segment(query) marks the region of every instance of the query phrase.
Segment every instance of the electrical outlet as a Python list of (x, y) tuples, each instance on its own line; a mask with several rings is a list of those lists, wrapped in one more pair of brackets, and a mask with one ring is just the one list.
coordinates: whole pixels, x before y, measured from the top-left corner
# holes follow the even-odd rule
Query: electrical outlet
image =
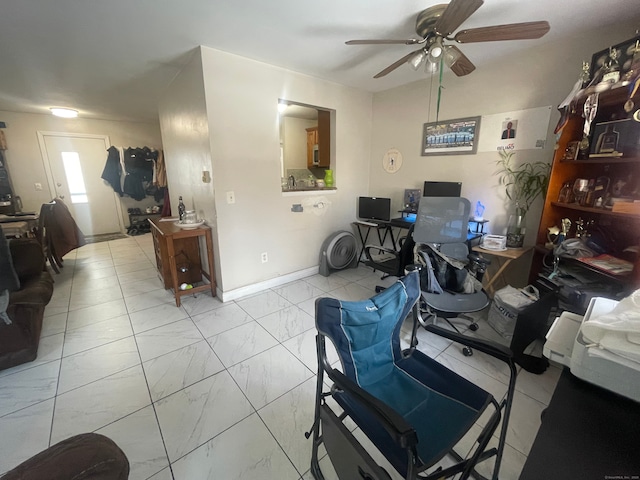
[(233, 191), (229, 191), (227, 192), (226, 193), (227, 199), (227, 203), (230, 204), (234, 204), (235, 202), (235, 194)]
[(38, 191), (42, 191), (43, 187), (42, 189), (42, 184), (38, 182), (37, 182), (35, 183), (34, 184), (35, 190)]
[(263, 252), (261, 255), (261, 259), (262, 263), (267, 263), (268, 261), (268, 256), (267, 252)]

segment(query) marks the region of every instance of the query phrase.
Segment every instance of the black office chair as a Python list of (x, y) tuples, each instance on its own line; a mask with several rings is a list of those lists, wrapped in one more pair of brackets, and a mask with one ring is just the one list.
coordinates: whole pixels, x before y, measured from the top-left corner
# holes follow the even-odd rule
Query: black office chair
[[(379, 294), (367, 300), (356, 302), (341, 301), (333, 298), (321, 298), (316, 301), (316, 313), (318, 370), (314, 425), (306, 438), (313, 434), (311, 472), (316, 480), (324, 479), (319, 463), (319, 448), (323, 443), (339, 479), (344, 480), (360, 479), (390, 480), (390, 474), (375, 461), (344, 423), (347, 417), (355, 423), (404, 479), (438, 479), (460, 474), (463, 480), (470, 476), (479, 462), (495, 457), (493, 479), (498, 476), (515, 388), (516, 370), (509, 350), (500, 345), (461, 335), (434, 325), (426, 326), (429, 331), (491, 355), (509, 364), (511, 374), (507, 395), (500, 403), (490, 394), (415, 348), (418, 323), (417, 301), (420, 297), (419, 274), (414, 270)], [(485, 411), (490, 412), (473, 450), (465, 460), (452, 449), (469, 431)], [(411, 347), (403, 352), (400, 348), (400, 332), (404, 319), (413, 311), (413, 326)], [(340, 359), (342, 372), (331, 367), (326, 354), (326, 337), (334, 344)], [(503, 415), (497, 448), (487, 448), (498, 427)], [(457, 463), (446, 468), (436, 467), (449, 453)], [(330, 395), (343, 411), (337, 414), (325, 400)], [(325, 373), (335, 384), (326, 392)]]
[[(465, 197), (423, 197), (420, 202), (413, 236), (417, 245), (415, 261), (423, 266), (421, 279), (423, 314), (419, 321), (424, 327), (431, 319), (434, 324), (437, 318), (442, 318), (460, 334), (459, 330), (449, 319), (460, 317), (471, 321), (469, 328), (474, 331), (478, 329), (478, 324), (466, 314), (482, 310), (489, 305), (490, 299), (482, 287), (482, 277), (490, 261), (474, 253), (470, 253), (466, 242), (471, 204)], [(472, 350), (466, 346), (462, 352), (467, 356), (472, 355)]]
[(407, 236), (400, 239), (400, 249), (396, 250), (382, 246), (376, 245), (369, 245), (365, 246), (365, 252), (366, 258), (364, 264), (378, 271), (383, 272), (383, 279), (389, 276), (402, 277), (405, 273), (405, 267), (414, 263), (414, 249), (415, 243), (413, 239), (414, 224), (408, 230)]

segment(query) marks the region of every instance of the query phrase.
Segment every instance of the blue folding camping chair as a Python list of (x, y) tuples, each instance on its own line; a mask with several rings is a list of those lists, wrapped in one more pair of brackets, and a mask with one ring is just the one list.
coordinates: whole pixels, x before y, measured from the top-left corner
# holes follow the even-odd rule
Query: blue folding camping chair
[[(364, 301), (352, 302), (323, 297), (316, 301), (316, 313), (318, 369), (314, 424), (307, 436), (313, 435), (311, 471), (316, 480), (324, 479), (319, 463), (319, 446), (324, 445), (338, 477), (343, 480), (366, 479), (390, 479), (388, 472), (374, 460), (343, 422), (350, 417), (404, 479), (445, 478), (461, 473), (461, 478), (468, 478), (479, 462), (495, 457), (494, 478), (498, 475), (515, 387), (516, 370), (510, 351), (503, 346), (473, 338), (429, 324), (427, 330), (496, 357), (509, 365), (511, 377), (506, 397), (500, 401), (484, 390), (416, 349), (415, 337), (419, 315), (417, 303), (420, 296), (419, 273), (413, 271), (376, 296)], [(457, 455), (452, 449), (487, 410), (492, 411), (479, 436), (475, 448), (465, 460)], [(400, 344), (400, 328), (408, 314), (412, 314), (413, 324), (411, 347), (403, 351)], [(334, 344), (340, 359), (339, 370), (328, 363), (326, 352), (326, 339)], [(445, 468), (436, 467), (448, 453), (454, 456), (456, 464)], [(502, 420), (498, 447), (488, 448), (488, 444)], [(332, 397), (343, 411), (336, 413), (327, 402), (327, 397)], [(334, 384), (327, 392), (325, 373)]]

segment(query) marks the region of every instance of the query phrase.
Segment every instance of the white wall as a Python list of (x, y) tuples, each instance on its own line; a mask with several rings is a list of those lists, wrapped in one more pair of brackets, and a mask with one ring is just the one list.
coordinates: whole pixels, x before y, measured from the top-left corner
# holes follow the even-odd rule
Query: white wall
[[(9, 149), (5, 152), (15, 194), (21, 197), (24, 211), (39, 211), (41, 205), (55, 197), (55, 193), (50, 191), (45, 172), (44, 164), (37, 137), (37, 131), (108, 135), (112, 146), (139, 147), (146, 146), (162, 149), (160, 130), (157, 123), (123, 122), (83, 119), (84, 118), (64, 119), (48, 115), (0, 111), (0, 121), (4, 121), (8, 127), (4, 130)], [(123, 197), (122, 204), (125, 223), (128, 224), (127, 207), (143, 208), (156, 204), (151, 196), (142, 201), (138, 202), (128, 197)], [(35, 191), (34, 183), (42, 183), (43, 191)], [(106, 163), (107, 151), (101, 160), (102, 164)]]
[[(317, 267), (321, 244), (330, 233), (340, 229), (351, 230), (351, 223), (355, 217), (355, 198), (368, 192), (369, 165), (371, 138), (371, 94), (321, 80), (205, 47), (201, 47), (207, 115), (209, 128), (215, 207), (217, 216), (219, 280), (223, 291), (229, 291), (307, 269)], [(336, 110), (336, 157), (335, 173), (337, 193), (329, 195), (306, 196), (281, 192), (281, 186), (277, 103), (279, 98)], [(292, 203), (306, 205), (303, 213), (291, 213)], [(235, 191), (236, 204), (226, 204), (227, 191)], [(201, 109), (194, 105), (186, 117), (201, 116)], [(187, 158), (183, 168), (189, 169), (200, 160)], [(268, 252), (269, 262), (261, 263), (261, 252)], [(321, 199), (327, 207), (321, 210), (313, 207)], [(206, 220), (214, 220), (210, 210)], [(170, 163), (177, 161), (172, 156)]]
[[(165, 154), (168, 183), (173, 214), (177, 215), (178, 199), (181, 195), (188, 210), (195, 209), (199, 219), (207, 219), (207, 223), (212, 229), (216, 276), (218, 288), (222, 288), (222, 277), (220, 271), (216, 216), (216, 206), (214, 200), (214, 186), (216, 173), (212, 169), (210, 149), (208, 120), (206, 107), (201, 58), (199, 50), (195, 50), (190, 61), (171, 84), (159, 102), (159, 116)], [(213, 179), (208, 183), (202, 181), (203, 171), (208, 171)], [(206, 258), (202, 261), (206, 266)]]
[[(486, 206), (485, 217), (491, 221), (487, 226), (492, 233), (503, 234), (508, 218), (506, 197), (495, 173), (498, 156), (497, 152), (480, 152), (474, 155), (436, 156), (420, 156), (420, 149), (423, 124), (435, 120), (437, 84), (425, 79), (402, 87), (374, 94), (370, 194), (392, 198), (392, 210), (401, 209), (404, 188), (422, 188), (423, 180), (450, 181), (462, 181), (462, 195), (470, 199), (473, 206), (480, 199)], [(443, 120), (463, 117), (478, 116), (551, 105), (553, 110), (545, 149), (517, 151), (516, 161), (552, 161), (555, 141), (553, 130), (559, 117), (556, 108), (569, 92), (580, 74), (582, 61), (591, 59), (591, 53), (631, 37), (634, 29), (621, 27), (614, 32), (602, 32), (564, 44), (537, 44), (524, 53), (505, 62), (477, 65), (477, 69), (468, 76), (457, 77), (448, 71), (443, 75), (443, 86), (439, 118)], [(402, 152), (404, 162), (401, 170), (394, 174), (385, 173), (382, 167), (382, 157), (389, 148), (397, 148)], [(538, 200), (528, 215), (527, 243), (533, 243), (538, 227), (542, 201)]]

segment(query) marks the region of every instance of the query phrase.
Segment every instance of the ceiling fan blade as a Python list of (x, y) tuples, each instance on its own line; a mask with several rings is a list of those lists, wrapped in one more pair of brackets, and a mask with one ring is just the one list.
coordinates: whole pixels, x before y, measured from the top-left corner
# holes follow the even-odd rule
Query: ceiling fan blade
[(527, 22), (476, 28), (464, 30), (457, 33), (453, 39), (459, 43), (468, 43), (509, 40), (530, 39), (536, 39), (545, 35), (550, 29), (548, 21), (536, 21), (534, 22)]
[(388, 74), (402, 65), (417, 52), (421, 51), (421, 49), (408, 53), (397, 61), (387, 67), (372, 77), (375, 78), (379, 78), (384, 76)]
[(452, 0), (440, 17), (435, 25), (435, 31), (443, 36), (447, 36), (454, 31), (476, 11), (479, 7), (483, 5), (483, 0)]
[(451, 70), (458, 76), (464, 76), (474, 71), (476, 67), (456, 46), (450, 45), (445, 46), (444, 61)]
[(362, 45), (385, 44), (398, 44), (413, 45), (418, 43), (422, 43), (422, 41), (417, 39), (399, 40), (391, 40), (375, 39), (370, 40), (352, 40), (344, 42), (347, 45)]

